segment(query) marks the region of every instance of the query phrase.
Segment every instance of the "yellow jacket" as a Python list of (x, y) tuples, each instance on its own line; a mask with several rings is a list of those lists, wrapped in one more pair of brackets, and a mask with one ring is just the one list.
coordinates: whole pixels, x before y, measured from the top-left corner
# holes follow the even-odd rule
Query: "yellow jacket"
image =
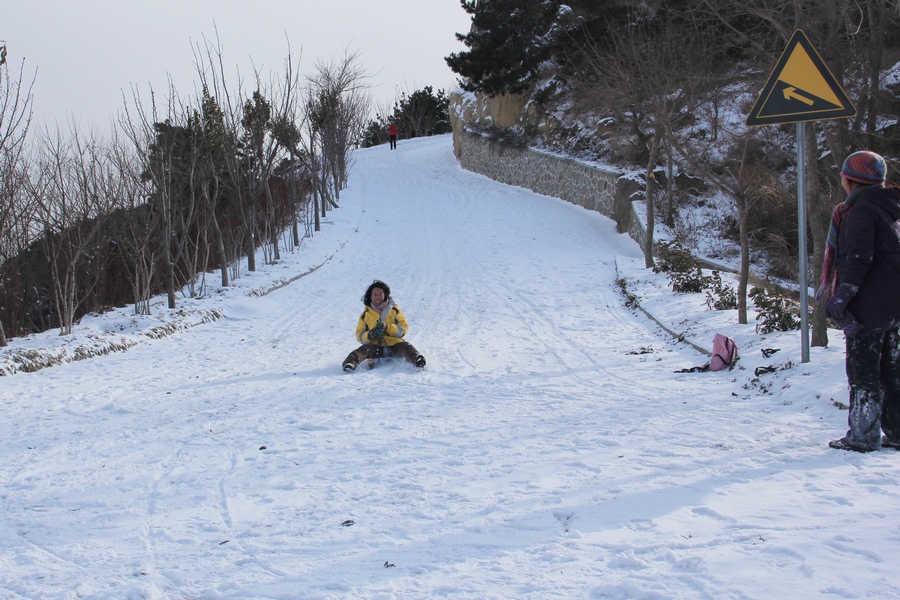
[[(356, 338), (359, 343), (382, 346), (392, 346), (402, 341), (408, 327), (406, 319), (400, 308), (390, 301), (383, 314), (379, 314), (376, 310), (367, 305), (359, 318), (356, 333)], [(372, 340), (368, 340), (368, 332), (374, 328), (379, 320), (384, 320), (386, 336)]]

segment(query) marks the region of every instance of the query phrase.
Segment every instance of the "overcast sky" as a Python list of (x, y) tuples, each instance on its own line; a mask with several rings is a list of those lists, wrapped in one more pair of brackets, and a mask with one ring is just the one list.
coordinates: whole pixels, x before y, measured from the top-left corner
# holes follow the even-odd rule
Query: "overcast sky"
[(34, 0), (6, 2), (0, 22), (0, 39), (7, 43), (10, 72), (15, 77), (24, 57), (26, 74), (37, 72), (33, 104), (35, 122), (64, 125), (73, 118), (81, 125), (106, 128), (123, 105), (123, 91), (130, 100), (132, 86), (139, 86), (143, 97), (151, 86), (159, 94), (166, 94), (170, 76), (180, 96), (193, 96), (197, 79), (192, 44), (215, 38), (217, 30), (223, 49), (226, 66), (248, 78), (255, 63), (262, 73), (282, 72), (289, 44), (294, 56), (300, 55), (300, 71), (311, 74), (316, 60), (343, 56), (345, 50), (357, 51), (372, 76), (371, 81), (374, 102), (390, 104), (400, 91), (414, 91), (428, 85), (447, 90), (456, 88), (456, 78), (443, 61), (447, 54), (465, 49), (453, 34), (468, 31), (470, 20), (457, 0), (258, 0), (249, 3), (232, 0), (155, 0), (149, 3), (130, 0)]

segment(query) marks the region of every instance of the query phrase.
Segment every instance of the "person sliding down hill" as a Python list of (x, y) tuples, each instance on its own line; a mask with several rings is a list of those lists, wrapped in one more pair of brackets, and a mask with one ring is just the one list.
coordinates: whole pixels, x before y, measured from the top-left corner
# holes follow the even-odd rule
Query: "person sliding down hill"
[(392, 299), (389, 285), (376, 279), (367, 289), (362, 299), (365, 307), (359, 318), (356, 330), (356, 338), (362, 345), (347, 356), (343, 363), (343, 371), (348, 372), (354, 371), (361, 361), (383, 357), (403, 358), (421, 368), (426, 364), (425, 359), (412, 344), (403, 340), (408, 328), (405, 316)]

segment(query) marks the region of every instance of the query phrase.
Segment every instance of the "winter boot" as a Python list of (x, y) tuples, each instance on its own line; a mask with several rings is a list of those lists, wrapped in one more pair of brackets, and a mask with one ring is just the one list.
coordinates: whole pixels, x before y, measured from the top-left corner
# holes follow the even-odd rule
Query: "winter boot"
[(351, 372), (355, 371), (357, 367), (356, 363), (350, 360), (346, 360), (342, 365), (344, 372), (348, 373)]
[(887, 436), (882, 436), (882, 448), (892, 448), (890, 449), (900, 450), (900, 442), (890, 440)]
[(426, 359), (421, 354), (416, 356), (414, 363), (416, 367), (423, 368), (426, 364)]
[(837, 440), (833, 440), (828, 443), (830, 448), (865, 453), (877, 450), (876, 448), (870, 448), (858, 445), (850, 442), (846, 437)]

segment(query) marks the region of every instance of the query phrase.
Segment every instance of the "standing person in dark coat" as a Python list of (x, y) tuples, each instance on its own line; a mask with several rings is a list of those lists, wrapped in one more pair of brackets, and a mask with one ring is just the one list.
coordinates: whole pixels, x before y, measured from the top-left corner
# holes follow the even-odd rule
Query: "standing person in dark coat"
[(391, 150), (396, 149), (397, 144), (397, 140), (398, 130), (397, 126), (393, 122), (389, 124), (388, 128), (390, 147)]
[(834, 209), (822, 273), (822, 286), (816, 296), (825, 306), (826, 315), (840, 325), (846, 336), (846, 369), (850, 391), (849, 429), (844, 437), (830, 442), (832, 448), (862, 452), (878, 450), (883, 446), (900, 449), (900, 187), (885, 187), (886, 163), (880, 155), (866, 150), (848, 155), (841, 171), (842, 185), (847, 194), (847, 199)]

